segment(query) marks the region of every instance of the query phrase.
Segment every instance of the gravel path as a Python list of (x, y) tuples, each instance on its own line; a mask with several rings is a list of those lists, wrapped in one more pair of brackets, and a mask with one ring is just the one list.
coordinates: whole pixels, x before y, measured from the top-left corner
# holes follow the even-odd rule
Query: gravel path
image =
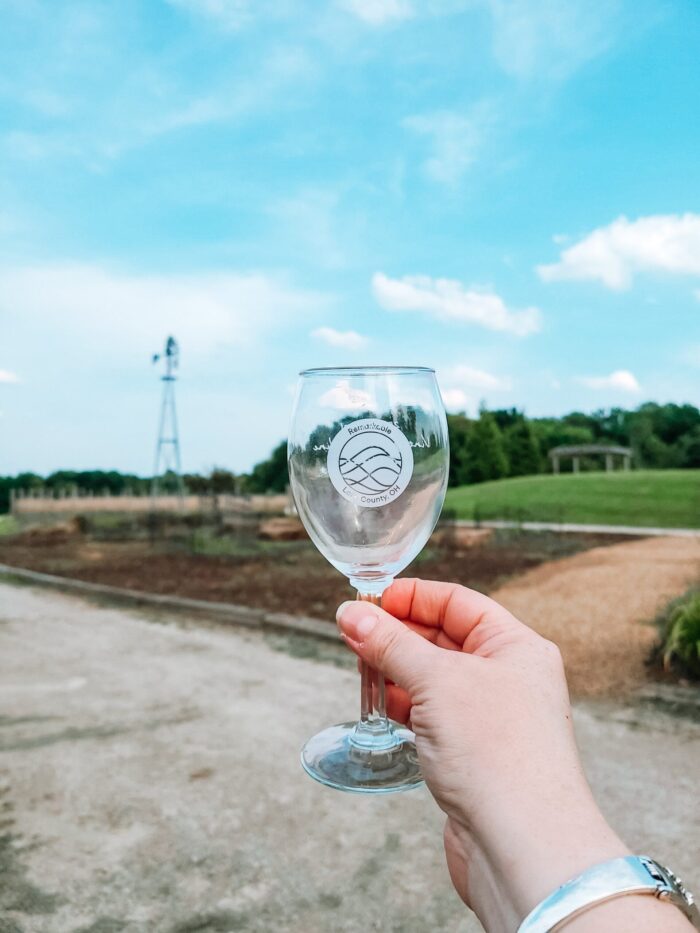
[(619, 695), (640, 686), (646, 678), (645, 663), (657, 635), (655, 628), (647, 624), (667, 602), (700, 580), (700, 541), (670, 537), (648, 539), (597, 548), (534, 568), (491, 593), (492, 597), (508, 607), (514, 614), (560, 646), (564, 657), (571, 689), (576, 696)]
[[(90, 604), (69, 596), (0, 584), (0, 930), (5, 933), (199, 933), (228, 931), (330, 933), (369, 931), (474, 933), (479, 928), (455, 896), (447, 879), (441, 847), (442, 817), (424, 790), (381, 799), (345, 796), (316, 785), (300, 771), (297, 749), (318, 727), (353, 716), (357, 699), (357, 672), (337, 665), (336, 647), (300, 640), (184, 624)], [(697, 888), (700, 877), (700, 828), (697, 824), (696, 780), (700, 764), (700, 726), (644, 708), (589, 702), (576, 708), (576, 723), (589, 773), (604, 808), (634, 848), (667, 860)], [(326, 651), (325, 659), (300, 656)]]

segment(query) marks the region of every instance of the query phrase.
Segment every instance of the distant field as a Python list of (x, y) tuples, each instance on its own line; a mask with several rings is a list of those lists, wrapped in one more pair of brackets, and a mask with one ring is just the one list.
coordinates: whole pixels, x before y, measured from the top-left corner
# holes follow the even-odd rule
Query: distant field
[(700, 528), (700, 470), (633, 471), (628, 472), (545, 475), (508, 479), (455, 488), (448, 491), (445, 508), (455, 510), (458, 518), (504, 519), (534, 521)]

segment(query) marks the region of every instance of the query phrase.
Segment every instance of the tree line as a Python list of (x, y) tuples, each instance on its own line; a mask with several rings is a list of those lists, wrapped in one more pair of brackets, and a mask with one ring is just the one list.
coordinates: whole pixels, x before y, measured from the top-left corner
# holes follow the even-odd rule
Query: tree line
[[(70, 495), (76, 492), (98, 496), (107, 494), (115, 496), (126, 495), (147, 496), (151, 493), (152, 478), (117, 471), (91, 470), (82, 471), (60, 470), (44, 476), (31, 472), (24, 472), (14, 475), (0, 475), (0, 514), (9, 511), (12, 490), (30, 494), (48, 493), (53, 496)], [(186, 492), (195, 495), (246, 494), (273, 492), (284, 492), (288, 483), (285, 441), (277, 445), (270, 457), (258, 464), (247, 474), (237, 474), (223, 467), (215, 467), (207, 473), (187, 473), (182, 476), (183, 485)], [(169, 473), (159, 479), (158, 487), (161, 494), (175, 494), (180, 490), (176, 475)]]
[[(624, 446), (632, 449), (633, 463), (638, 469), (700, 468), (700, 412), (695, 406), (647, 402), (632, 411), (620, 408), (602, 409), (591, 413), (573, 412), (560, 417), (530, 418), (516, 409), (481, 410), (477, 418), (470, 418), (463, 414), (448, 416), (451, 453), (450, 485), (462, 485), (503, 478), (551, 472), (552, 467), (548, 452), (556, 446), (590, 444)], [(581, 457), (581, 469), (601, 469), (600, 458)], [(573, 468), (571, 462), (562, 461), (562, 471)]]
[[(448, 425), (451, 454), (449, 485), (455, 486), (508, 477), (551, 472), (551, 463), (547, 453), (554, 447), (562, 445), (613, 444), (632, 448), (635, 467), (654, 469), (679, 468), (700, 468), (700, 411), (691, 404), (660, 404), (648, 402), (633, 410), (614, 408), (587, 413), (573, 412), (560, 417), (530, 418), (515, 408), (490, 410), (482, 409), (475, 418), (462, 414), (448, 415)], [(68, 493), (73, 489), (95, 494), (146, 494), (150, 492), (151, 478), (111, 471), (82, 471), (60, 470), (45, 477), (28, 472), (12, 476), (0, 476), (0, 511), (8, 511), (11, 489), (46, 489), (55, 494)], [(206, 474), (184, 474), (184, 487), (192, 494), (206, 494), (284, 492), (288, 484), (286, 442), (282, 441), (274, 449), (269, 457), (256, 464), (250, 472), (237, 475), (222, 467), (215, 467)], [(176, 491), (175, 477), (167, 477), (159, 484), (162, 491)], [(600, 462), (581, 458), (581, 469), (600, 468)], [(562, 462), (562, 470), (571, 469), (570, 463)]]

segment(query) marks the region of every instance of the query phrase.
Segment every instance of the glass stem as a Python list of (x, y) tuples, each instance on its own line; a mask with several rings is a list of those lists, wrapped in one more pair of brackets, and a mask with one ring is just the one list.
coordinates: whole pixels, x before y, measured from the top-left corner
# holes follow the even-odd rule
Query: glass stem
[(366, 661), (360, 661), (361, 683), (361, 714), (360, 718), (362, 722), (376, 722), (380, 720), (386, 720), (385, 682), (382, 674), (369, 666)]
[[(361, 698), (360, 719), (355, 730), (355, 742), (361, 746), (370, 745), (374, 747), (386, 747), (395, 743), (394, 734), (386, 713), (385, 679), (383, 675), (361, 659), (360, 663), (361, 685)], [(373, 594), (363, 594), (358, 591), (357, 599), (369, 602), (381, 608), (381, 595)]]

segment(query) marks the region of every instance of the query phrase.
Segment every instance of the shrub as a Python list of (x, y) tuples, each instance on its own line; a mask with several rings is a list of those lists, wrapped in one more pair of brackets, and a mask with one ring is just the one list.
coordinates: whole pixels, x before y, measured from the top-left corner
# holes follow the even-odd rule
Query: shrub
[(673, 602), (659, 620), (662, 631), (661, 653), (664, 669), (668, 671), (676, 669), (690, 677), (700, 680), (700, 591), (694, 590), (679, 600)]

